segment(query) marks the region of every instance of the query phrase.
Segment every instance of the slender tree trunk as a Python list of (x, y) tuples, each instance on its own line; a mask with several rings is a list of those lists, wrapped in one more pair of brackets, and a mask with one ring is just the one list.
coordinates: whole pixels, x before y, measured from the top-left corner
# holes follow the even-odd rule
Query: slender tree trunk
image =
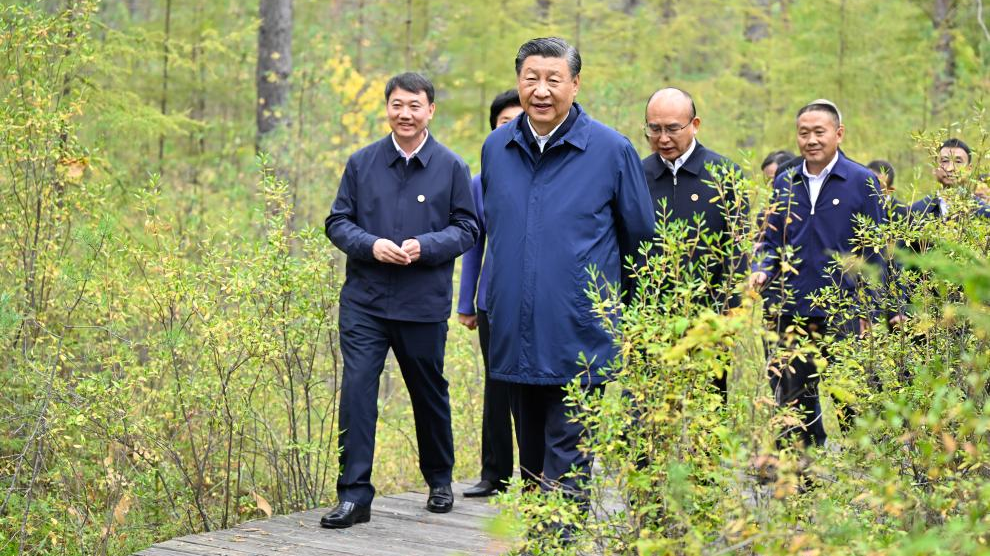
[(261, 0), (260, 5), (261, 25), (259, 29), (258, 55), (256, 77), (258, 102), (256, 107), (257, 139), (256, 146), (259, 151), (263, 149), (263, 143), (267, 136), (277, 130), (290, 124), (285, 106), (289, 96), (289, 80), (292, 64), (291, 50), (292, 28), (292, 0)]
[(538, 18), (541, 22), (545, 23), (549, 23), (549, 17), (552, 0), (537, 0), (537, 8)]
[(412, 66), (411, 64), (412, 44), (412, 24), (413, 20), (412, 13), (412, 0), (406, 0), (406, 16), (405, 25), (406, 35), (405, 48), (404, 67), (406, 71), (410, 71)]
[(576, 0), (575, 13), (575, 33), (574, 38), (575, 42), (575, 46), (580, 52), (581, 46), (581, 38), (582, 16), (582, 0)]
[(358, 18), (357, 25), (357, 38), (355, 64), (355, 68), (359, 74), (363, 72), (363, 62), (364, 32), (365, 25), (364, 14), (365, 0), (358, 0), (357, 9), (357, 14)]
[(756, 143), (756, 130), (762, 127), (759, 115), (766, 114), (770, 107), (769, 103), (761, 93), (766, 90), (765, 77), (762, 68), (754, 64), (767, 59), (754, 52), (758, 47), (758, 43), (766, 39), (770, 36), (769, 22), (771, 18), (770, 9), (770, 0), (754, 0), (749, 6), (744, 35), (750, 55), (746, 57), (740, 69), (740, 76), (750, 85), (753, 92), (750, 97), (754, 103), (758, 104), (755, 110), (747, 110), (742, 113), (750, 116), (740, 116), (747, 118), (746, 127), (750, 132), (738, 141), (737, 146), (746, 149), (754, 147)]
[[(171, 10), (172, 0), (166, 0), (165, 13), (165, 25), (163, 45), (163, 60), (162, 87), (160, 101), (160, 110), (163, 116), (167, 114), (168, 88), (169, 73), (170, 47)], [(158, 150), (159, 176), (163, 175), (164, 165), (165, 133), (159, 134)]]
[(932, 15), (932, 22), (937, 34), (935, 50), (938, 65), (935, 69), (932, 90), (932, 115), (935, 120), (943, 114), (951, 97), (956, 78), (956, 60), (953, 45), (953, 34), (954, 28), (953, 17), (956, 6), (954, 0), (935, 0)]

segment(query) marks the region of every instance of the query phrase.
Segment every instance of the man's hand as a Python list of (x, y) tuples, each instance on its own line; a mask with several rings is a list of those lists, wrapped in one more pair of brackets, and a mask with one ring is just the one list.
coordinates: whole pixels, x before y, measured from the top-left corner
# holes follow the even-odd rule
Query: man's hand
[(400, 249), (407, 254), (410, 259), (410, 262), (415, 262), (420, 259), (421, 247), (419, 242), (416, 238), (405, 239)]
[[(375, 259), (383, 263), (396, 264), (405, 266), (413, 262), (409, 254), (389, 239), (383, 238), (379, 238), (373, 245), (373, 255)], [(417, 247), (417, 259), (418, 257), (418, 245)]]
[(768, 278), (767, 272), (758, 271), (751, 274), (748, 279), (748, 285), (750, 289), (756, 290), (764, 286)]
[(462, 325), (466, 327), (470, 330), (476, 330), (478, 322), (477, 319), (477, 315), (472, 315), (458, 314), (458, 322)]
[(889, 324), (895, 327), (907, 322), (908, 318), (905, 314), (897, 314), (889, 319)]

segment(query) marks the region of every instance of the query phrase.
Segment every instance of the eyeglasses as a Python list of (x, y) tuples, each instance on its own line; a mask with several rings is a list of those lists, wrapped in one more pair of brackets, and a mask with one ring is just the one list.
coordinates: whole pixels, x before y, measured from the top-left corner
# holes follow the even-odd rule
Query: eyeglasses
[(643, 129), (645, 135), (650, 138), (657, 138), (662, 136), (665, 134), (672, 138), (691, 124), (671, 124), (666, 126), (647, 122), (644, 124)]

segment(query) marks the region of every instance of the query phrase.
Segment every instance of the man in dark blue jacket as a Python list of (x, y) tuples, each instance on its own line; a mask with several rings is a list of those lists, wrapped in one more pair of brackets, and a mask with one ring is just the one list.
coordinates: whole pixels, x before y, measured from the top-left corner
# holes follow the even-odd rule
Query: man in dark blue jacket
[[(844, 133), (840, 112), (832, 102), (821, 99), (804, 106), (797, 115), (797, 141), (802, 156), (801, 163), (778, 174), (774, 182), (774, 209), (767, 217), (761, 251), (757, 255), (750, 281), (750, 287), (767, 287), (767, 308), (771, 313), (779, 312), (779, 318), (775, 323), (784, 344), (800, 329), (816, 342), (826, 332), (826, 309), (812, 303), (811, 296), (827, 286), (837, 285), (845, 296), (853, 296), (857, 281), (855, 277), (831, 268), (833, 254), (851, 254), (855, 237), (855, 217), (860, 214), (878, 224), (884, 221), (883, 196), (871, 171), (845, 157), (839, 149)], [(770, 379), (778, 406), (796, 405), (805, 419), (799, 438), (806, 445), (824, 445), (827, 435), (823, 426), (818, 395), (818, 372), (813, 357), (793, 358), (785, 364), (775, 364)], [(856, 322), (833, 326), (832, 331), (839, 337), (856, 332)], [(870, 252), (869, 260), (884, 269), (882, 255)], [(863, 319), (858, 323), (861, 332), (869, 322)], [(821, 355), (827, 359), (829, 353), (825, 349)]]
[(451, 306), (454, 259), (473, 245), (478, 234), (468, 168), (462, 159), (434, 139), (426, 128), (435, 110), (433, 85), (420, 74), (406, 73), (393, 77), (385, 88), (386, 108), (392, 134), (354, 153), (348, 160), (332, 210), (325, 223), (326, 234), (335, 245), (347, 254), (346, 280), (340, 294), (339, 333), (344, 366), (340, 397), (339, 430), (340, 467), (337, 483), (338, 505), (321, 519), (323, 527), (342, 528), (370, 520), (370, 507), (375, 491), (371, 483), (379, 381), (389, 347), (395, 355), (412, 402), (422, 474), (430, 488), (426, 509), (440, 513), (450, 511), (454, 502), (450, 485), (454, 454), (447, 381), (443, 375), (444, 348)]
[[(950, 190), (965, 182), (972, 170), (972, 151), (966, 143), (957, 138), (949, 138), (940, 147), (938, 157), (938, 163), (934, 170), (934, 174), (942, 190)], [(949, 218), (954, 213), (950, 209), (950, 205), (943, 192), (938, 192), (918, 201), (911, 205), (910, 210), (912, 216)], [(957, 216), (969, 212), (984, 218), (990, 218), (990, 206), (981, 199), (968, 192), (962, 198), (968, 197), (972, 199), (971, 207), (964, 207), (954, 212)]]
[[(690, 227), (688, 241), (697, 241), (699, 235), (713, 239), (710, 243), (700, 239), (699, 248), (692, 252), (691, 262), (696, 265), (706, 259), (707, 271), (698, 275), (707, 285), (707, 304), (717, 311), (722, 310), (731, 299), (732, 286), (729, 279), (740, 258), (731, 232), (747, 212), (738, 203), (734, 183), (740, 172), (739, 167), (723, 156), (707, 149), (695, 139), (701, 124), (692, 96), (678, 88), (664, 88), (655, 92), (647, 102), (644, 133), (654, 153), (642, 160), (655, 211), (659, 211), (661, 220), (684, 220)], [(716, 378), (715, 385), (725, 398), (727, 390), (727, 376)], [(703, 218), (701, 226), (693, 225), (699, 214)], [(715, 260), (719, 252), (726, 254), (721, 260)]]
[(627, 139), (588, 116), (574, 100), (580, 85), (581, 60), (577, 50), (559, 38), (540, 38), (525, 43), (518, 52), (515, 65), (520, 98), (525, 114), (491, 132), (482, 149), (482, 183), (492, 271), (488, 299), (492, 379), (513, 383), (512, 394), (519, 413), (519, 452), (523, 476), (548, 488), (560, 486), (575, 494), (582, 492), (576, 479), (562, 476), (573, 468), (585, 475), (590, 472), (591, 456), (577, 448), (585, 430), (567, 415), (574, 410), (565, 403), (563, 386), (576, 378), (589, 388), (601, 388), (607, 377), (600, 371), (617, 356), (614, 339), (599, 325), (586, 292), (590, 283), (589, 266), (597, 268), (597, 287), (619, 282), (623, 275), (623, 258), (636, 252), (639, 244), (651, 237), (654, 222), (648, 190), (638, 155)]

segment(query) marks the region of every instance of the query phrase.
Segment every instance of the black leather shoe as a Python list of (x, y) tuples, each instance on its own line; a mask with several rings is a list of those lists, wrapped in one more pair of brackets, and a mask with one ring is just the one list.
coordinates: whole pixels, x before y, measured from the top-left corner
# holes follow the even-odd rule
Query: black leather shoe
[(453, 506), (454, 500), (453, 494), (450, 484), (440, 486), (430, 488), (426, 507), (428, 511), (435, 513), (446, 513), (451, 511)]
[(332, 510), (321, 518), (321, 526), (325, 528), (347, 528), (356, 523), (364, 523), (370, 521), (370, 506), (364, 506), (348, 501), (342, 501)]
[(493, 483), (490, 481), (483, 479), (475, 485), (464, 490), (463, 496), (471, 498), (472, 497), (488, 497), (505, 490), (504, 483)]

